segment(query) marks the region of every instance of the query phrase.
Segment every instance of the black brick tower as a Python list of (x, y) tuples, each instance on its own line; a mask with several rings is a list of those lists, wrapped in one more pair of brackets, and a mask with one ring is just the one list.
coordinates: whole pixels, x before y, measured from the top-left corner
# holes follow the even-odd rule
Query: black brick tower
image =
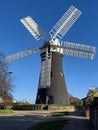
[(39, 83), (38, 91), (37, 93), (36, 104), (44, 104), (42, 103), (47, 104), (69, 104), (69, 102), (67, 90), (64, 78), (64, 75), (62, 67), (62, 54), (60, 52), (54, 51), (50, 51), (50, 47), (51, 48), (48, 44), (48, 46), (44, 46), (42, 49), (41, 54), (41, 69)]

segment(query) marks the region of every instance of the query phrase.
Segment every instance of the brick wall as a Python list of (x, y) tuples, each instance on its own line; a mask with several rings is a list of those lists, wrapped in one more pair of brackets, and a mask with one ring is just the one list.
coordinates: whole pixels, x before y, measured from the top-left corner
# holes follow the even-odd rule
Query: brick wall
[(96, 97), (95, 99), (94, 97), (94, 101), (93, 105), (90, 106), (90, 121), (92, 124), (94, 128), (94, 130), (98, 130), (98, 97)]

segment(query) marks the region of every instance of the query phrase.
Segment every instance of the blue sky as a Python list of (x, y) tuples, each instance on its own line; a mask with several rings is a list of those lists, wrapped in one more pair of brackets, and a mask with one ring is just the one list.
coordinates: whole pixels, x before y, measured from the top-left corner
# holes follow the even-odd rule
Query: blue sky
[[(82, 13), (82, 14), (78, 20), (62, 40), (67, 41), (96, 46), (98, 49), (98, 1), (96, 0), (0, 0), (0, 52), (2, 52), (7, 56), (25, 49), (38, 46), (42, 44), (44, 44), (40, 41), (36, 41), (20, 22), (20, 19), (25, 17), (27, 16), (31, 16), (38, 24), (47, 35), (46, 41), (47, 40), (49, 40), (49, 32), (59, 19), (70, 6), (73, 5), (83, 12)], [(97, 53), (93, 61), (72, 57), (68, 56), (64, 56), (63, 59), (63, 68), (68, 92), (74, 96), (81, 98), (85, 97), (87, 93), (89, 88), (94, 86), (98, 87), (98, 59), (98, 53)], [(28, 101), (34, 103), (35, 101), (38, 85), (39, 76), (40, 70), (40, 53), (36, 53), (32, 55), (16, 61), (12, 63), (9, 64), (9, 71), (12, 71), (13, 82), (15, 86), (13, 94), (15, 99), (19, 101)]]

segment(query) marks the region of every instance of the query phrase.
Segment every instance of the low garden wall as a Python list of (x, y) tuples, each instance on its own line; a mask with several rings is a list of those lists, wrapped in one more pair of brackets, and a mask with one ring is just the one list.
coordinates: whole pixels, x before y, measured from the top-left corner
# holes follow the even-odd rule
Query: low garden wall
[(76, 110), (75, 106), (68, 105), (70, 106), (62, 105), (50, 105), (48, 106), (48, 110), (49, 110), (53, 111), (51, 110), (55, 111), (53, 110), (57, 111), (61, 111), (59, 110), (64, 111), (62, 110), (66, 111), (71, 112)]
[(22, 105), (16, 104), (14, 104), (13, 107), (14, 110), (43, 110), (56, 111), (66, 111), (71, 112), (76, 110), (75, 106), (74, 106), (68, 105), (70, 106), (56, 104), (50, 105), (39, 104), (35, 104), (29, 105), (30, 104), (24, 105), (20, 104)]

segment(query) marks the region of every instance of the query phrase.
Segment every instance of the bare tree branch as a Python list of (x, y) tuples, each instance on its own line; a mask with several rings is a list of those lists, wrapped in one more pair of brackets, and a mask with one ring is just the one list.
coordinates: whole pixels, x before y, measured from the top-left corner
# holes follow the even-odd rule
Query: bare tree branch
[(12, 94), (11, 94), (13, 90), (12, 80), (11, 79), (10, 72), (8, 72), (7, 64), (5, 62), (5, 58), (4, 54), (0, 53), (0, 98), (1, 98), (3, 103), (5, 104), (3, 105), (6, 105), (12, 102), (13, 98)]

